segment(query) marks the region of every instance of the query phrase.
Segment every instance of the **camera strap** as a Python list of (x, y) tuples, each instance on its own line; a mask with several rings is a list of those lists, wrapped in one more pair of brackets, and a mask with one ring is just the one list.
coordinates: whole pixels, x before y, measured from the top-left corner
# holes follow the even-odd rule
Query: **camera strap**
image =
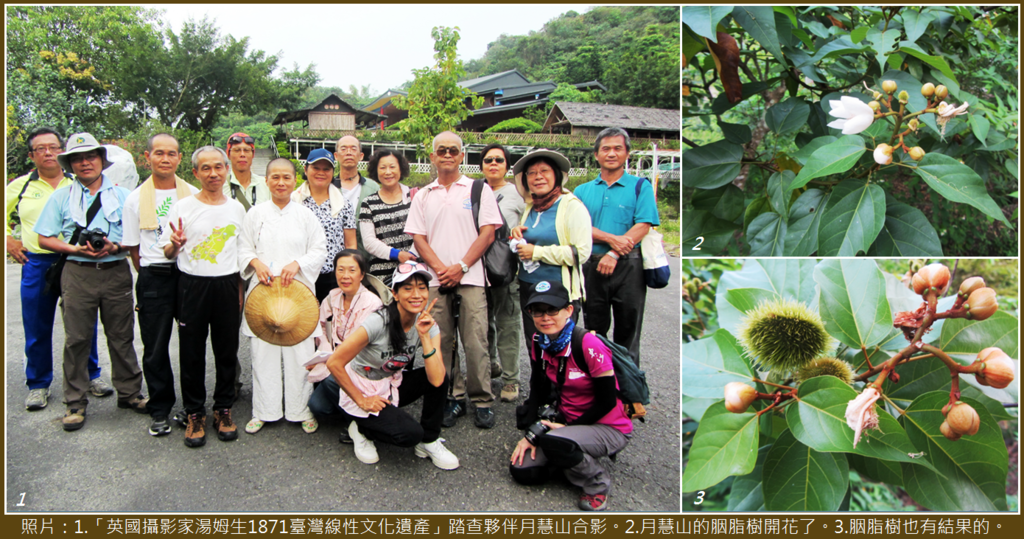
[[(101, 197), (98, 193), (97, 195), (87, 211), (86, 220), (86, 228), (89, 226), (101, 207)], [(73, 245), (77, 244), (80, 234), (84, 227), (76, 224), (76, 227), (71, 237), (68, 242), (69, 245)]]

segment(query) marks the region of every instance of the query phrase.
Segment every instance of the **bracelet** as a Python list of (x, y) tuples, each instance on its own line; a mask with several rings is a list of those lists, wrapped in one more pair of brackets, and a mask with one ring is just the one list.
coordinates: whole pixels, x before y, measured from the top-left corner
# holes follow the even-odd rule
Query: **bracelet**
[(433, 350), (426, 354), (425, 354), (422, 356), (424, 360), (436, 354), (437, 350), (437, 348), (434, 348)]
[(389, 254), (389, 259), (393, 261), (398, 260), (400, 251), (398, 249), (392, 248)]
[(619, 260), (620, 258), (618, 254), (614, 251), (609, 251), (609, 252), (605, 254), (616, 260)]

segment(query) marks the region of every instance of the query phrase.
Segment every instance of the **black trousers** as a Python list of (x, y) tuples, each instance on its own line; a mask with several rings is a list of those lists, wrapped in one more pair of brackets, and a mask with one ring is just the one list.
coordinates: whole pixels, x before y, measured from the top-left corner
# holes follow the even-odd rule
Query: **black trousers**
[(315, 284), (315, 289), (318, 305), (322, 303), (325, 298), (329, 295), (330, 291), (338, 287), (337, 278), (334, 272), (319, 274)]
[(150, 396), (146, 411), (154, 418), (167, 418), (176, 400), (174, 385), (174, 377), (169, 354), (169, 348), (175, 312), (179, 272), (175, 264), (141, 267), (136, 284), (136, 310), (138, 314), (140, 333), (144, 348), (142, 359), (143, 372)]
[(205, 413), (206, 388), (205, 384), (206, 364), (205, 352), (207, 335), (212, 331), (211, 340), (215, 363), (214, 409), (231, 408), (235, 398), (235, 385), (240, 317), (238, 283), (238, 273), (217, 277), (200, 277), (182, 273), (178, 282), (177, 308), (180, 357), (180, 380), (183, 403), (187, 414)]
[[(447, 397), (449, 381), (447, 375), (440, 387), (435, 387), (428, 381), (425, 367), (403, 372), (403, 380), (398, 389), (399, 397), (399, 408), (389, 404), (376, 416), (370, 416), (365, 418), (353, 417), (357, 424), (361, 433), (373, 440), (404, 447), (411, 447), (421, 442), (430, 444), (440, 437), (444, 405)], [(418, 422), (400, 408), (412, 403), (423, 397), (421, 416)]]
[(635, 363), (640, 366), (639, 349), (647, 290), (643, 274), (643, 263), (639, 255), (639, 249), (635, 249), (626, 257), (621, 257), (611, 276), (604, 276), (597, 271), (597, 266), (601, 256), (592, 256), (584, 265), (586, 300), (584, 307), (584, 324), (587, 329), (595, 331), (607, 337), (614, 317), (614, 330), (611, 340), (628, 349)]

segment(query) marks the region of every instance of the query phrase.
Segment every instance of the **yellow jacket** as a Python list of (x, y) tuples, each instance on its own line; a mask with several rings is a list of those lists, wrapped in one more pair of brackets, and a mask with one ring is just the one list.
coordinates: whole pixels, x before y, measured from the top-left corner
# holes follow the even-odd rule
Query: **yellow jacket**
[[(21, 240), (24, 246), (30, 253), (52, 253), (39, 247), (38, 234), (34, 232), (34, 227), (48, 199), (55, 191), (48, 182), (36, 179), (29, 184), (19, 204), (18, 197), (26, 183), (34, 176), (39, 178), (34, 172), (16, 178), (7, 185), (5, 199), (5, 233), (8, 237), (13, 235), (10, 219), (11, 215), (15, 213), (21, 218)], [(66, 175), (58, 184), (58, 188), (70, 185), (74, 180)]]
[[(590, 213), (582, 202), (569, 191), (563, 188), (556, 212), (555, 228), (560, 245), (534, 246), (532, 260), (552, 265), (562, 265), (562, 283), (569, 292), (570, 300), (585, 299), (585, 289), (583, 285), (582, 264), (589, 259), (592, 248), (592, 227)], [(528, 199), (519, 224), (524, 225), (533, 206), (532, 199)], [(576, 248), (576, 260), (573, 256), (572, 247)]]

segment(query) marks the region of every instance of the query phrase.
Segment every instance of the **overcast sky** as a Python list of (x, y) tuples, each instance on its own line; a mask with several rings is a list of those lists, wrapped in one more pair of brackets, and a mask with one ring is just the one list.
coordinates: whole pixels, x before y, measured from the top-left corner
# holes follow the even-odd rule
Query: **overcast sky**
[(521, 35), (540, 30), (546, 22), (571, 9), (581, 13), (588, 9), (587, 5), (370, 5), (274, 5), (252, 4), (218, 5), (164, 5), (146, 6), (166, 10), (163, 19), (177, 32), (190, 17), (200, 21), (205, 16), (215, 20), (222, 34), (249, 38), (250, 50), (259, 49), (271, 54), (279, 54), (279, 66), (290, 68), (297, 62), (302, 68), (311, 63), (315, 64), (323, 86), (370, 85), (375, 96), (414, 78), (410, 70), (433, 65), (433, 41), (430, 34), (434, 26), (459, 26), (461, 38), (458, 45), (461, 59), (465, 61), (482, 57), (490, 44), (502, 34)]

